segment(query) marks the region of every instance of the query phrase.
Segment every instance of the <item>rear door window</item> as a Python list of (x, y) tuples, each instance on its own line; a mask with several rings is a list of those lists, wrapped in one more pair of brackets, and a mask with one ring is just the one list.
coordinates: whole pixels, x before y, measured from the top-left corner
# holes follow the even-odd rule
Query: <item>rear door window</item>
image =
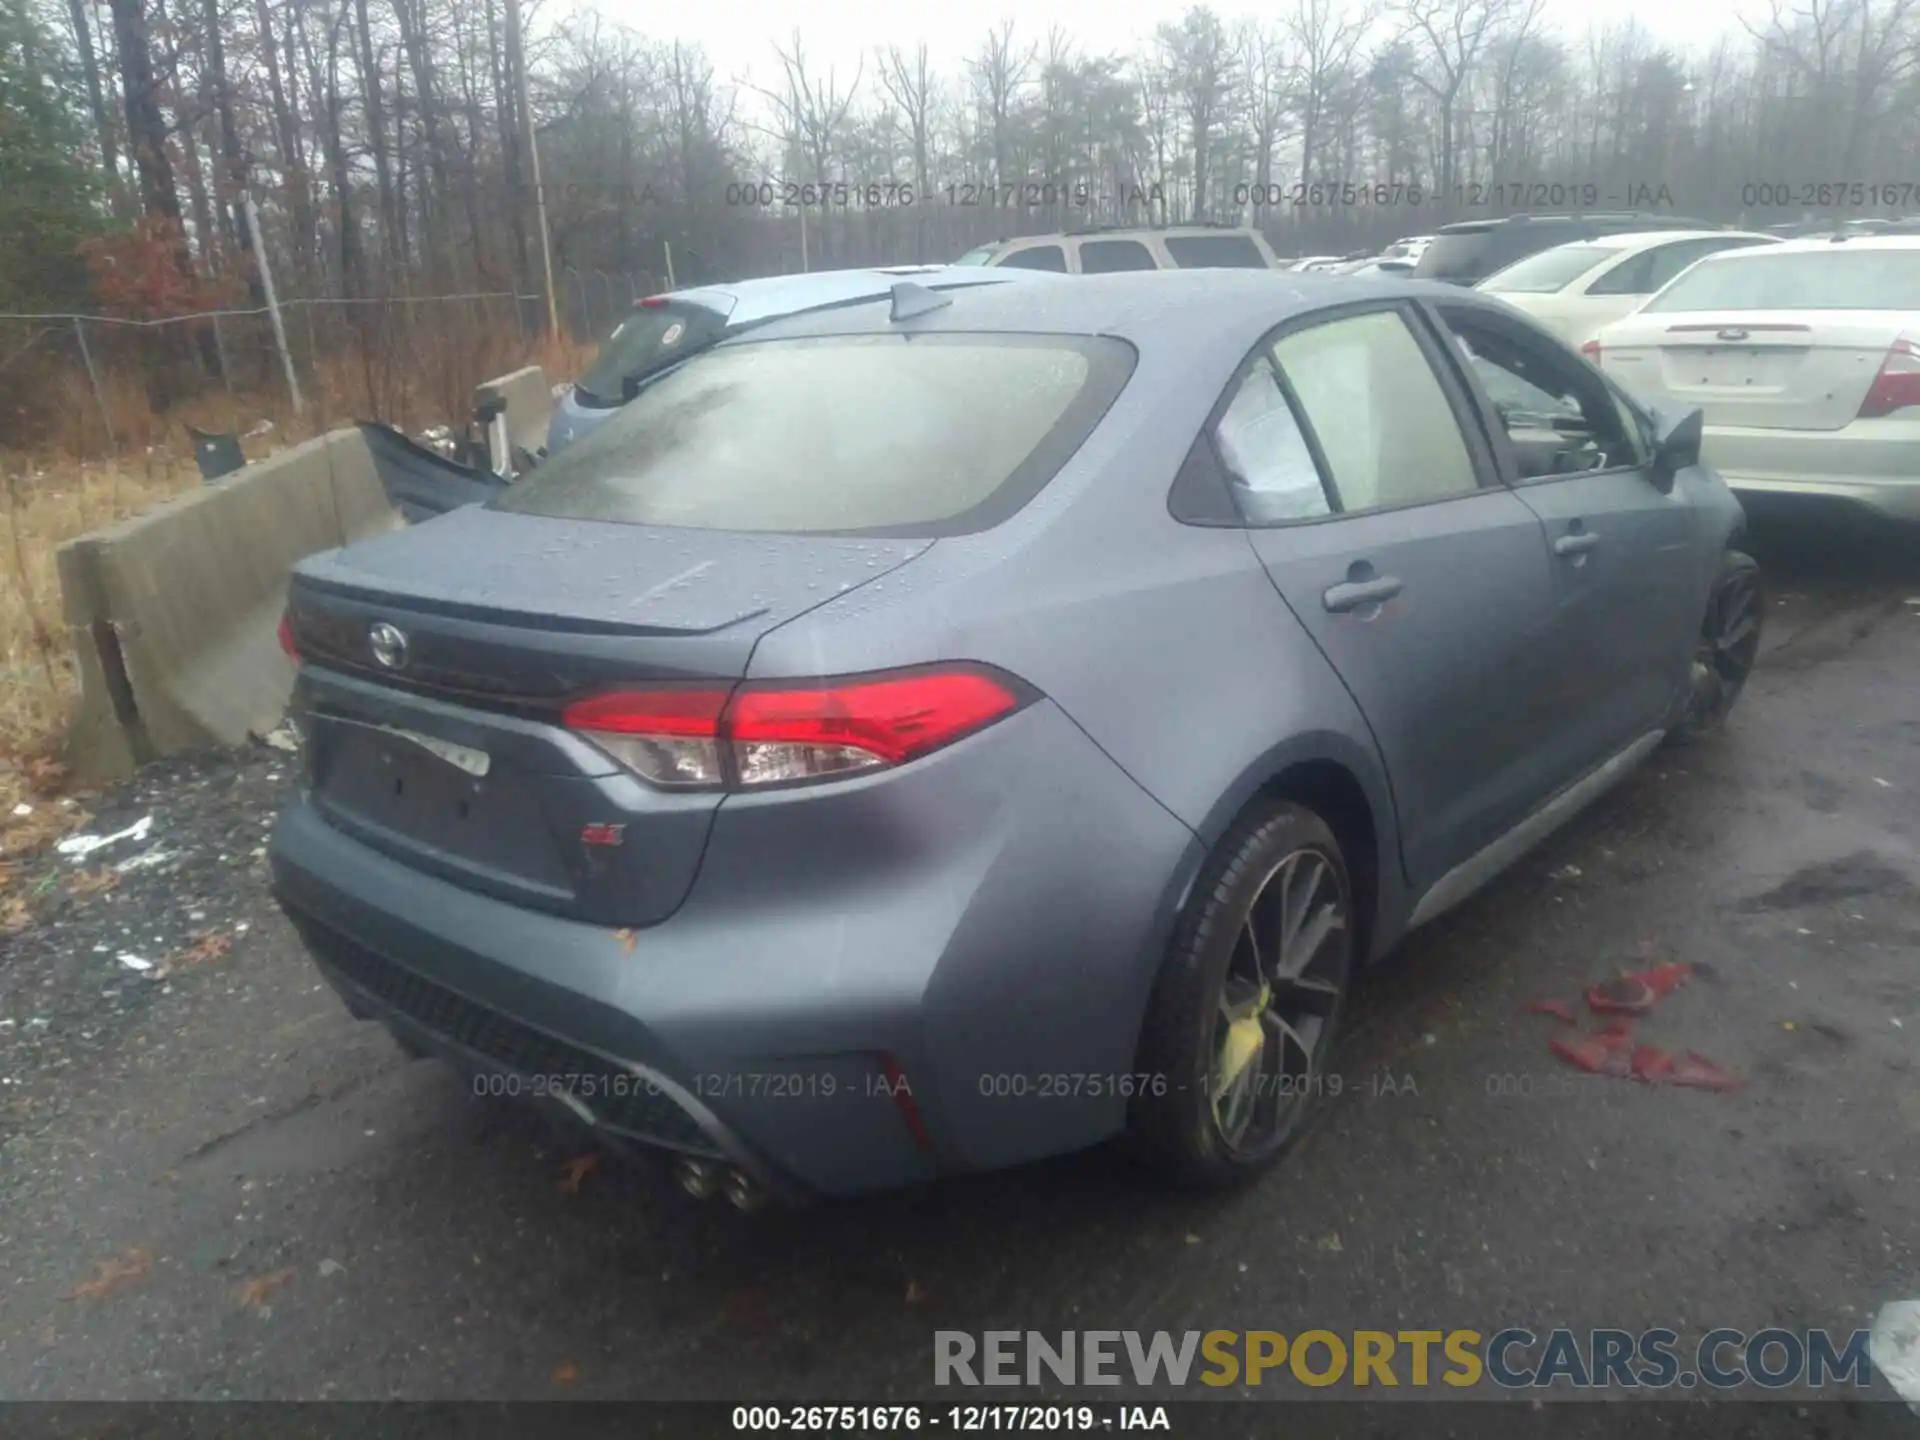
[(957, 534), (995, 525), (1037, 493), (1091, 432), (1133, 370), (1133, 349), (1112, 338), (958, 334), (871, 334), (732, 343), (719, 346), (662, 376), (597, 430), (499, 495), (495, 508), (534, 515), (730, 531), (802, 533)]
[[(1607, 270), (1586, 287), (1585, 294), (1594, 296), (1650, 294), (1654, 287), (1649, 282), (1660, 250), (1650, 249), (1630, 257)], [(1491, 282), (1486, 288), (1494, 288)]]
[(1219, 235), (1215, 236), (1167, 236), (1163, 241), (1171, 257), (1179, 268), (1269, 268), (1265, 258), (1251, 237), (1244, 235)]
[(1419, 343), (1398, 311), (1377, 311), (1334, 320), (1287, 334), (1273, 346), (1273, 356), (1299, 403), (1326, 462), (1338, 505), (1343, 513), (1427, 502), (1474, 493), (1480, 479), (1453, 408)]
[(1692, 264), (1709, 255), (1732, 249), (1742, 249), (1765, 243), (1748, 238), (1702, 238), (1664, 246), (1653, 252), (1644, 289), (1634, 293), (1651, 294), (1663, 288)]
[(1575, 244), (1556, 247), (1526, 257), (1488, 277), (1480, 288), (1492, 293), (1545, 294), (1558, 292), (1580, 276), (1619, 252), (1618, 247), (1598, 245)]
[(1013, 252), (1000, 262), (1002, 267), (1025, 268), (1061, 273), (1066, 273), (1067, 268), (1064, 249), (1057, 245), (1026, 247)]
[(1159, 268), (1150, 251), (1137, 241), (1127, 240), (1081, 241), (1079, 247), (1080, 270), (1082, 274), (1112, 273), (1124, 271), (1151, 270)]
[(1330, 514), (1333, 508), (1310, 447), (1290, 408), (1269, 355), (1264, 352), (1254, 360), (1214, 429), (1214, 438), (1236, 505), (1247, 524), (1266, 525)]
[(594, 361), (576, 383), (576, 392), (589, 402), (609, 407), (624, 403), (626, 386), (665, 365), (670, 364), (715, 342), (725, 332), (726, 316), (700, 305), (670, 301), (663, 305), (638, 308), (613, 334)]

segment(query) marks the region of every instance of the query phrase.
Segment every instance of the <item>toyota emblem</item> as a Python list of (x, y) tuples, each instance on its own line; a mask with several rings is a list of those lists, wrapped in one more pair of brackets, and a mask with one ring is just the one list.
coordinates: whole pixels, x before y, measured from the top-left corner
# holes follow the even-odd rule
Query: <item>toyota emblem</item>
[(368, 636), (373, 657), (381, 667), (391, 670), (403, 669), (408, 659), (408, 641), (406, 635), (396, 627), (386, 622), (376, 622), (369, 628)]

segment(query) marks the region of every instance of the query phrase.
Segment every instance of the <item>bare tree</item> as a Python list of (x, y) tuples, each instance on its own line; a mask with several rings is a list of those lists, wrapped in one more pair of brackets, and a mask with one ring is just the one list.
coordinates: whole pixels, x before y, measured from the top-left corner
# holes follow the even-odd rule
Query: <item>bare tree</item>
[(1035, 58), (1032, 46), (1021, 48), (1014, 44), (1015, 22), (1010, 17), (989, 32), (975, 58), (967, 64), (987, 126), (990, 140), (993, 183), (997, 186), (1009, 185), (1008, 173), (1015, 107), (1026, 85)]
[(1190, 9), (1177, 26), (1163, 25), (1158, 34), (1173, 100), (1186, 124), (1192, 189), (1191, 212), (1197, 218), (1210, 214), (1209, 177), (1212, 148), (1235, 84), (1235, 58), (1224, 27), (1214, 12), (1203, 5)]
[(1443, 206), (1452, 202), (1458, 175), (1457, 141), (1460, 97), (1490, 43), (1512, 14), (1520, 0), (1401, 0), (1399, 11), (1408, 34), (1424, 45), (1426, 66), (1414, 71), (1412, 79), (1433, 98), (1439, 112), (1439, 149), (1436, 180)]
[(1335, 76), (1350, 69), (1375, 18), (1372, 9), (1348, 7), (1337, 0), (1297, 0), (1283, 22), (1298, 51), (1297, 112), (1302, 138), (1301, 175), (1308, 180), (1323, 178), (1321, 164), (1326, 142), (1325, 128), (1329, 94)]
[(915, 218), (915, 259), (922, 262), (927, 256), (927, 214), (934, 201), (929, 166), (936, 97), (927, 44), (920, 42), (910, 57), (897, 46), (891, 46), (880, 56), (879, 75), (883, 91), (899, 109), (907, 130), (911, 149)]

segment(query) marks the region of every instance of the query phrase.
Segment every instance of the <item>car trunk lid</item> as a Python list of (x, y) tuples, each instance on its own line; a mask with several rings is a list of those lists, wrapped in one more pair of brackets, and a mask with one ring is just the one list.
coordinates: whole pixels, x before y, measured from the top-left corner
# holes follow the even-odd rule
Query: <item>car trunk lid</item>
[(477, 507), (303, 562), (291, 586), (287, 623), (303, 663), (295, 705), (306, 739), (306, 779), (312, 802), (325, 819), (392, 857), (459, 885), (579, 919), (626, 927), (654, 923), (672, 913), (691, 884), (720, 795), (652, 789), (560, 719), (566, 701), (619, 685), (681, 682), (729, 689), (743, 674), (759, 637), (801, 613), (909, 562), (932, 541), (698, 531), (501, 513)]
[(1891, 347), (1912, 317), (1893, 312), (1798, 311), (1701, 314), (1644, 312), (1607, 331), (1602, 340), (1601, 365), (1630, 388), (1700, 408), (1708, 425), (1803, 431), (1835, 431), (1854, 421)]

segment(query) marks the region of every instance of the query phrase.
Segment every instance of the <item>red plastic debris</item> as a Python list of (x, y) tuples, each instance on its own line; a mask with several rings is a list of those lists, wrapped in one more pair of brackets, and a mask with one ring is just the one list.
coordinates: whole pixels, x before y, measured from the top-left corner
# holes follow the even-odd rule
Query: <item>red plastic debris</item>
[(1668, 1077), (1676, 1066), (1673, 1058), (1660, 1048), (1652, 1045), (1641, 1045), (1634, 1049), (1631, 1056), (1631, 1070), (1634, 1079), (1646, 1082), (1658, 1082)]
[(1713, 1061), (1689, 1050), (1675, 1062), (1671, 1073), (1665, 1077), (1666, 1082), (1675, 1085), (1719, 1091), (1730, 1091), (1740, 1088), (1744, 1083), (1743, 1079), (1730, 1073)]
[(1639, 1016), (1649, 1013), (1654, 1003), (1669, 994), (1685, 980), (1691, 969), (1686, 963), (1675, 963), (1634, 973), (1626, 973), (1589, 989), (1586, 999), (1590, 1008), (1598, 1014)]
[(1564, 1000), (1549, 999), (1532, 1001), (1526, 1008), (1531, 1013), (1547, 1015), (1569, 1024), (1578, 1024), (1577, 1016), (1570, 1004)]
[(1558, 1037), (1548, 1040), (1550, 1050), (1569, 1064), (1586, 1072), (1623, 1078), (1631, 1074), (1629, 1059), (1622, 1049), (1604, 1036), (1590, 1036), (1572, 1040), (1564, 1040)]
[(1637, 978), (1646, 984), (1656, 998), (1663, 998), (1681, 985), (1691, 972), (1692, 967), (1687, 963), (1679, 962), (1646, 970), (1638, 973)]
[(1586, 998), (1590, 1009), (1599, 1014), (1631, 1016), (1639, 1016), (1649, 1013), (1656, 997), (1651, 988), (1636, 976), (1623, 976), (1589, 988)]

